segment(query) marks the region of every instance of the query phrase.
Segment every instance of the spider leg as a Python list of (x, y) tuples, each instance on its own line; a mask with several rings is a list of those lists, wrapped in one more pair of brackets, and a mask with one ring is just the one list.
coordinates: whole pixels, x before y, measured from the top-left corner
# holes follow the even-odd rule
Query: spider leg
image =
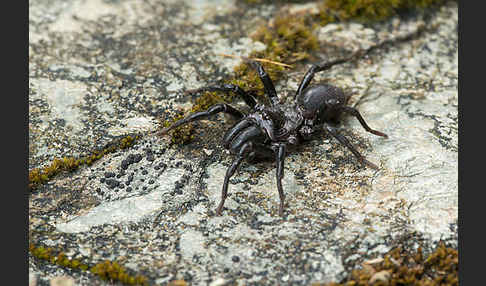
[(283, 213), (285, 201), (285, 196), (282, 185), (282, 179), (284, 176), (284, 161), (286, 153), (286, 144), (279, 144), (271, 148), (261, 143), (253, 143), (254, 148), (253, 153), (265, 158), (269, 158), (274, 157), (277, 163), (276, 166), (276, 179), (279, 196), (280, 201), (279, 208), (279, 216), (283, 216)]
[(234, 125), (226, 132), (223, 138), (223, 146), (227, 149), (229, 148), (231, 143), (235, 136), (245, 129), (253, 124), (252, 120), (248, 118), (245, 118)]
[(251, 63), (256, 69), (259, 77), (264, 86), (265, 93), (267, 94), (271, 101), (272, 105), (273, 105), (277, 104), (279, 100), (273, 83), (270, 77), (266, 72), (260, 63), (256, 62), (257, 61), (252, 61)]
[(321, 64), (314, 64), (308, 69), (299, 85), (299, 86), (294, 97), (295, 98), (300, 95), (305, 88), (309, 85), (313, 78), (315, 74), (315, 73), (323, 71), (328, 69), (337, 64), (343, 63), (349, 60), (345, 58), (342, 59), (340, 59)]
[(343, 145), (347, 147), (356, 157), (361, 164), (366, 165), (372, 168), (377, 170), (380, 169), (376, 165), (365, 159), (365, 157), (360, 154), (352, 145), (346, 137), (338, 133), (336, 128), (333, 127), (326, 124), (324, 124), (324, 128), (335, 138)]
[(222, 112), (228, 113), (237, 118), (240, 119), (244, 117), (244, 114), (238, 110), (227, 104), (222, 103), (216, 104), (210, 107), (208, 110), (191, 114), (183, 119), (179, 120), (172, 125), (168, 127), (161, 130), (160, 134), (165, 134), (169, 131), (180, 126), (188, 123), (194, 121), (204, 119), (212, 115)]
[(359, 112), (359, 111), (352, 107), (346, 106), (341, 109), (357, 118), (362, 126), (366, 131), (376, 135), (388, 138), (388, 135), (385, 134), (379, 131), (371, 129), (367, 124)]
[(254, 150), (255, 154), (262, 158), (268, 159), (273, 158), (274, 158), (275, 154), (275, 152), (273, 149), (262, 143), (254, 143)]
[(244, 143), (244, 144), (240, 149), (237, 156), (233, 161), (231, 165), (227, 170), (224, 180), (221, 196), (221, 200), (216, 210), (216, 214), (220, 217), (224, 204), (224, 203), (227, 197), (227, 192), (228, 188), (229, 180), (233, 175), (240, 164), (245, 157), (251, 156), (251, 152), (253, 148), (252, 142), (250, 141)]
[(286, 150), (286, 145), (281, 143), (278, 147), (278, 151), (276, 153), (276, 159), (277, 163), (276, 174), (277, 186), (279, 194), (280, 200), (279, 212), (279, 216), (283, 216), (283, 212), (284, 206), (285, 195), (283, 191), (282, 183), (281, 181), (284, 175), (284, 162)]
[(240, 96), (249, 107), (253, 109), (256, 104), (256, 100), (244, 90), (240, 87), (236, 85), (232, 84), (226, 84), (219, 86), (217, 85), (213, 86), (209, 86), (200, 88), (193, 91), (191, 92), (198, 91), (216, 91), (233, 92)]

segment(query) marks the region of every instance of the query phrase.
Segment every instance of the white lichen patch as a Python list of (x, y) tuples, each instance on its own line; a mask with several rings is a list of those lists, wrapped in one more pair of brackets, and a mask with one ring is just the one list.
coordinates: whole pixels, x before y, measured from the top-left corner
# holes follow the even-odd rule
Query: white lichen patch
[(375, 31), (369, 28), (364, 27), (362, 24), (356, 23), (338, 23), (340, 24), (331, 23), (319, 28), (317, 34), (319, 42), (329, 45), (341, 45), (352, 51), (356, 50), (360, 48), (367, 48), (373, 45), (376, 37)]
[(201, 233), (197, 231), (191, 230), (187, 230), (181, 235), (180, 240), (180, 245), (182, 252), (182, 257), (186, 260), (191, 261), (195, 255), (205, 255), (207, 251), (206, 247), (204, 245), (205, 239)]
[(115, 126), (108, 129), (109, 134), (116, 136), (132, 133), (137, 133), (147, 131), (151, 131), (155, 129), (157, 125), (156, 121), (150, 117), (145, 117), (140, 116), (136, 117), (132, 117), (125, 120), (124, 121), (125, 126), (121, 127), (122, 126)]
[(189, 7), (189, 17), (192, 23), (196, 24), (201, 24), (213, 17), (217, 15), (223, 15), (227, 14), (236, 9), (235, 0), (231, 0), (227, 1), (223, 0), (186, 0), (184, 1)]
[(87, 79), (91, 74), (90, 72), (82, 67), (75, 65), (68, 64), (66, 65), (53, 64), (48, 67), (49, 71), (55, 71), (53, 72), (66, 69), (64, 70), (69, 70), (69, 71), (74, 78), (76, 78)]
[(75, 132), (80, 131), (82, 127), (82, 115), (79, 107), (85, 103), (83, 99), (87, 92), (87, 88), (84, 83), (64, 80), (51, 81), (46, 79), (32, 79), (30, 82), (31, 88), (35, 90), (36, 94), (32, 96), (31, 100), (38, 98), (39, 99), (46, 100), (49, 105), (51, 111), (49, 117), (44, 117), (45, 120), (52, 121), (56, 119), (64, 120), (67, 126)]
[[(223, 66), (230, 71), (231, 71), (238, 65), (242, 62), (241, 57), (248, 57), (251, 52), (256, 51), (261, 51), (265, 49), (266, 45), (258, 41), (254, 41), (248, 37), (244, 37), (239, 39), (235, 44), (231, 45), (229, 39), (221, 38), (216, 39), (215, 43), (212, 47), (212, 51), (214, 55), (213, 60), (217, 62)], [(228, 57), (223, 55), (228, 55), (234, 57)]]
[[(365, 103), (359, 106), (362, 114), (372, 114), (376, 118), (381, 117), (382, 120), (374, 121), (373, 127), (385, 132), (391, 137), (386, 140), (371, 138), (373, 146), (373, 155), (369, 157), (377, 161), (386, 162), (384, 166), (385, 171), (377, 176), (372, 185), (376, 203), (380, 203), (379, 198), (385, 205), (389, 205), (391, 201), (399, 199), (404, 200), (404, 208), (412, 225), (417, 230), (434, 240), (451, 236), (450, 224), (456, 223), (458, 216), (458, 187), (457, 152), (444, 148), (431, 131), (435, 124), (440, 124), (447, 112), (454, 112), (454, 107), (442, 107), (440, 112), (435, 110), (436, 104), (432, 104), (435, 98), (429, 98), (427, 93), (425, 100), (410, 102), (414, 105), (404, 109), (397, 104), (396, 96), (390, 95), (380, 97), (371, 104)], [(349, 122), (353, 128), (361, 128), (360, 124), (354, 120)], [(410, 110), (423, 114), (412, 116), (408, 114)], [(435, 119), (428, 118), (429, 112), (436, 117)], [(380, 110), (386, 111), (387, 114), (380, 114)], [(457, 137), (457, 129), (456, 131), (452, 137)], [(384, 105), (387, 109), (381, 109)]]
[[(63, 32), (82, 32), (83, 26), (83, 21), (98, 21), (105, 16), (116, 15), (123, 18), (123, 24), (127, 27), (137, 24), (142, 25), (148, 21), (153, 17), (140, 2), (135, 0), (124, 1), (115, 4), (100, 0), (77, 0), (65, 6), (65, 10), (50, 26), (50, 31)], [(125, 29), (121, 28), (117, 30), (114, 36), (121, 36), (124, 32)]]
[(68, 233), (76, 233), (88, 231), (91, 227), (106, 224), (112, 224), (136, 222), (150, 215), (152, 215), (163, 206), (163, 195), (170, 190), (172, 190), (175, 182), (181, 177), (183, 172), (175, 170), (170, 175), (163, 178), (163, 184), (160, 184), (158, 188), (154, 190), (149, 194), (136, 197), (132, 197), (108, 202), (104, 202), (90, 210), (88, 213), (75, 217), (64, 223), (57, 224), (56, 228), (60, 231)]

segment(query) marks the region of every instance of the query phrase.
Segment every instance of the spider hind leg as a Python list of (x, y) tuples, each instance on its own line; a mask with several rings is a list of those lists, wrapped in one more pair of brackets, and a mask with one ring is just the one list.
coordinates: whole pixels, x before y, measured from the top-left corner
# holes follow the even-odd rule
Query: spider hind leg
[(389, 138), (387, 137), (389, 136), (384, 133), (370, 128), (361, 115), (358, 110), (352, 107), (347, 106), (342, 109), (343, 111), (348, 113), (357, 118), (360, 123), (364, 129), (368, 132), (378, 136), (381, 136), (385, 138)]

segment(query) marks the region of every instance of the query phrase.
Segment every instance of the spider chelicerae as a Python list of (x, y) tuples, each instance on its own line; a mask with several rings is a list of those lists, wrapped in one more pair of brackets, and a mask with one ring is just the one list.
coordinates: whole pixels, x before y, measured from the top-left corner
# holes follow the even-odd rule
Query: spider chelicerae
[(293, 104), (289, 105), (282, 104), (277, 95), (273, 82), (262, 66), (256, 60), (249, 63), (255, 68), (264, 87), (264, 91), (271, 104), (258, 104), (254, 97), (237, 85), (227, 84), (203, 87), (196, 91), (214, 91), (233, 92), (240, 96), (250, 108), (250, 112), (246, 114), (225, 103), (216, 104), (204, 111), (191, 114), (166, 128), (162, 129), (161, 134), (165, 134), (173, 129), (190, 122), (203, 119), (221, 112), (226, 113), (234, 117), (238, 121), (224, 134), (222, 145), (235, 156), (225, 175), (221, 196), (221, 200), (216, 210), (216, 215), (221, 215), (228, 191), (229, 180), (244, 159), (252, 160), (256, 157), (271, 158), (276, 159), (276, 181), (280, 200), (279, 215), (283, 216), (284, 210), (285, 196), (282, 185), (282, 179), (284, 175), (284, 160), (289, 147), (298, 145), (311, 138), (314, 133), (325, 130), (341, 144), (347, 147), (355, 156), (362, 165), (366, 165), (374, 169), (379, 169), (376, 165), (367, 160), (356, 150), (346, 137), (338, 133), (335, 125), (342, 113), (347, 113), (357, 118), (365, 130), (373, 134), (387, 138), (389, 137), (382, 132), (371, 129), (367, 124), (357, 109), (346, 105), (349, 98), (340, 88), (327, 84), (309, 85), (316, 73), (327, 69), (343, 60), (320, 64), (314, 64), (305, 74), (296, 91)]

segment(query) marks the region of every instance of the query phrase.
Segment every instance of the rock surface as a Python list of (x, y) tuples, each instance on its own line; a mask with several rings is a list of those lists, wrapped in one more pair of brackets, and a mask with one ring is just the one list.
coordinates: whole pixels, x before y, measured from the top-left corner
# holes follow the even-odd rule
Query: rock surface
[[(133, 147), (106, 155), (94, 164), (72, 173), (59, 175), (29, 195), (29, 226), (31, 242), (62, 249), (69, 258), (80, 258), (95, 264), (106, 259), (119, 262), (131, 271), (147, 276), (151, 284), (161, 285), (178, 278), (194, 285), (222, 285), (236, 281), (240, 286), (255, 283), (267, 285), (339, 281), (362, 259), (375, 257), (387, 251), (400, 238), (411, 234), (420, 242), (431, 248), (441, 239), (457, 246), (458, 186), (458, 66), (457, 3), (449, 3), (430, 15), (418, 13), (368, 26), (356, 23), (330, 24), (318, 29), (319, 44), (337, 46), (349, 51), (413, 30), (424, 24), (437, 28), (408, 41), (387, 47), (354, 64), (342, 64), (315, 76), (314, 82), (327, 82), (343, 88), (352, 95), (351, 104), (356, 106), (371, 127), (389, 134), (388, 140), (367, 133), (356, 119), (347, 116), (339, 128), (369, 160), (380, 166), (378, 171), (362, 168), (349, 151), (325, 134), (307, 143), (286, 158), (283, 185), (287, 197), (286, 216), (279, 218), (274, 162), (244, 163), (232, 178), (223, 216), (214, 216), (225, 172), (232, 158), (218, 143), (229, 126), (227, 119), (219, 114), (213, 121), (201, 121), (193, 141), (185, 146), (170, 145), (169, 139), (152, 135), (171, 114), (164, 111), (190, 107), (191, 97), (184, 95), (184, 91), (216, 82), (231, 73), (238, 60), (219, 56), (220, 53), (246, 55), (265, 46), (248, 38), (259, 21), (266, 20), (280, 7), (268, 4), (238, 9), (239, 1), (150, 1), (53, 0), (29, 2), (29, 169), (45, 166), (56, 157), (84, 155), (109, 143), (118, 136), (134, 132), (145, 134)], [(112, 285), (88, 273), (51, 265), (29, 257), (29, 280), (46, 286), (53, 277), (71, 276), (78, 285)], [(282, 100), (289, 102), (308, 65), (291, 71), (276, 87)], [(326, 60), (328, 55), (319, 52), (316, 57)], [(292, 9), (299, 10), (299, 4), (292, 4)]]

